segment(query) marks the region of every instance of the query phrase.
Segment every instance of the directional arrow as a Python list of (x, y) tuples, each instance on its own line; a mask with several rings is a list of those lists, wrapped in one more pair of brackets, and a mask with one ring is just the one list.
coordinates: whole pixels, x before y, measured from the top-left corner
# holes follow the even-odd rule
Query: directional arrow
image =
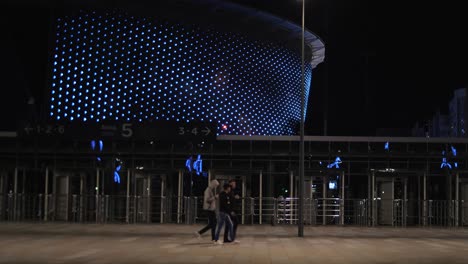
[(208, 136), (211, 132), (211, 131), (208, 127), (204, 127), (207, 128), (205, 130), (201, 130), (201, 132), (205, 133), (205, 136)]

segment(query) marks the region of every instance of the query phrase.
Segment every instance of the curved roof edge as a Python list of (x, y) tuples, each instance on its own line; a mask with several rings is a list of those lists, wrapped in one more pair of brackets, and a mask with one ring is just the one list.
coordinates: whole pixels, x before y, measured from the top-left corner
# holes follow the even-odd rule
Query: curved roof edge
[[(244, 6), (234, 3), (222, 0), (203, 0), (201, 1), (214, 5), (218, 9), (224, 9), (232, 11), (238, 11), (238, 13), (244, 14), (243, 19), (247, 19), (251, 20), (258, 19), (271, 25), (272, 26), (289, 32), (290, 39), (300, 40), (302, 37), (302, 27), (292, 22), (274, 15), (270, 13), (256, 9)], [(306, 45), (310, 48), (312, 55), (310, 62), (313, 69), (319, 64), (323, 62), (325, 58), (325, 45), (321, 38), (306, 28), (304, 37)]]

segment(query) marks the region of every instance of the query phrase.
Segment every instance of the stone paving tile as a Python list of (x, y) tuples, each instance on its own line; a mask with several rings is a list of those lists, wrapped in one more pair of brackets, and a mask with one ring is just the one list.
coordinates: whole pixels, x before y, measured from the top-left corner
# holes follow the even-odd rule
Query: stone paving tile
[(205, 235), (202, 239), (193, 238), (192, 231), (200, 229), (199, 225), (192, 226), (167, 224), (163, 225), (108, 225), (52, 223), (35, 224), (1, 223), (0, 228), (0, 263), (110, 263), (114, 264), (125, 263), (298, 263), (379, 263), (383, 264), (406, 263), (468, 263), (468, 230), (464, 229), (378, 228), (334, 227), (306, 227), (306, 238), (297, 238), (297, 228), (293, 226), (239, 226), (239, 244), (213, 245), (209, 240), (209, 235)]

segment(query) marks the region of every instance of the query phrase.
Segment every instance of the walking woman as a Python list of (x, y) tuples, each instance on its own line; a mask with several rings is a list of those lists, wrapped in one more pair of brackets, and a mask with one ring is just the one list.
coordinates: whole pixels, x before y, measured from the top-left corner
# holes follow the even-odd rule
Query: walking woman
[(212, 180), (209, 184), (209, 186), (205, 189), (204, 194), (203, 205), (203, 209), (207, 212), (208, 218), (208, 225), (203, 228), (195, 233), (196, 237), (201, 238), (201, 235), (211, 229), (211, 237), (212, 241), (215, 241), (215, 234), (217, 221), (216, 216), (216, 199), (218, 199), (218, 195), (216, 194), (216, 190), (220, 183), (216, 180)]

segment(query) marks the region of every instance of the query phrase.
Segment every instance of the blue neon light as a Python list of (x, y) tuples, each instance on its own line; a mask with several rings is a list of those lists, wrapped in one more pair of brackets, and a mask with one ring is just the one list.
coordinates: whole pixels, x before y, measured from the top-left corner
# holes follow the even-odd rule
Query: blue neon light
[(95, 150), (96, 144), (95, 140), (91, 140), (90, 145), (91, 145), (91, 149), (94, 150)]
[(457, 151), (455, 147), (453, 146), (451, 146), (452, 155), (455, 157), (457, 156)]
[(101, 140), (99, 140), (99, 149), (101, 153), (103, 150), (103, 141)]
[(193, 164), (193, 168), (195, 171), (197, 175), (200, 175), (202, 171), (202, 162), (201, 155), (198, 155), (197, 159)]
[(120, 177), (119, 172), (121, 169), (121, 165), (118, 165), (115, 170), (114, 173), (114, 182), (118, 183), (119, 185), (120, 183)]
[[(442, 161), (440, 167), (441, 169), (444, 168), (452, 169), (452, 165), (447, 161), (446, 152), (444, 151), (442, 151)], [(454, 166), (456, 167), (459, 165), (457, 164)], [(456, 155), (456, 150), (455, 153)], [(452, 150), (453, 152), (453, 149)]]
[(386, 142), (384, 148), (387, 152), (389, 149), (389, 142)]
[(192, 172), (192, 157), (190, 156), (186, 161), (185, 165), (188, 171), (191, 172)]
[[(220, 32), (213, 29), (203, 29), (178, 23), (168, 23), (161, 20), (133, 17), (121, 12), (99, 13), (83, 12), (57, 20), (56, 40), (51, 73), (52, 77), (49, 114), (53, 119), (83, 122), (98, 122), (106, 120), (130, 121), (157, 120), (192, 121), (211, 120), (218, 124), (218, 134), (250, 135), (297, 135), (295, 128), (300, 120), (301, 56), (279, 43), (252, 40), (236, 33)], [(312, 73), (311, 65), (306, 63), (306, 103), (309, 95)], [(222, 124), (229, 124), (225, 130)]]
[(442, 161), (440, 168), (443, 168), (448, 167), (446, 168), (452, 169), (452, 167), (450, 163), (448, 163), (446, 158), (444, 157), (443, 156)]
[(335, 161), (334, 162), (329, 164), (327, 167), (328, 168), (337, 168), (337, 169), (341, 167), (338, 165), (342, 163), (342, 161), (340, 157), (336, 157)]
[(114, 182), (120, 184), (120, 176), (118, 172), (116, 171), (114, 171)]

